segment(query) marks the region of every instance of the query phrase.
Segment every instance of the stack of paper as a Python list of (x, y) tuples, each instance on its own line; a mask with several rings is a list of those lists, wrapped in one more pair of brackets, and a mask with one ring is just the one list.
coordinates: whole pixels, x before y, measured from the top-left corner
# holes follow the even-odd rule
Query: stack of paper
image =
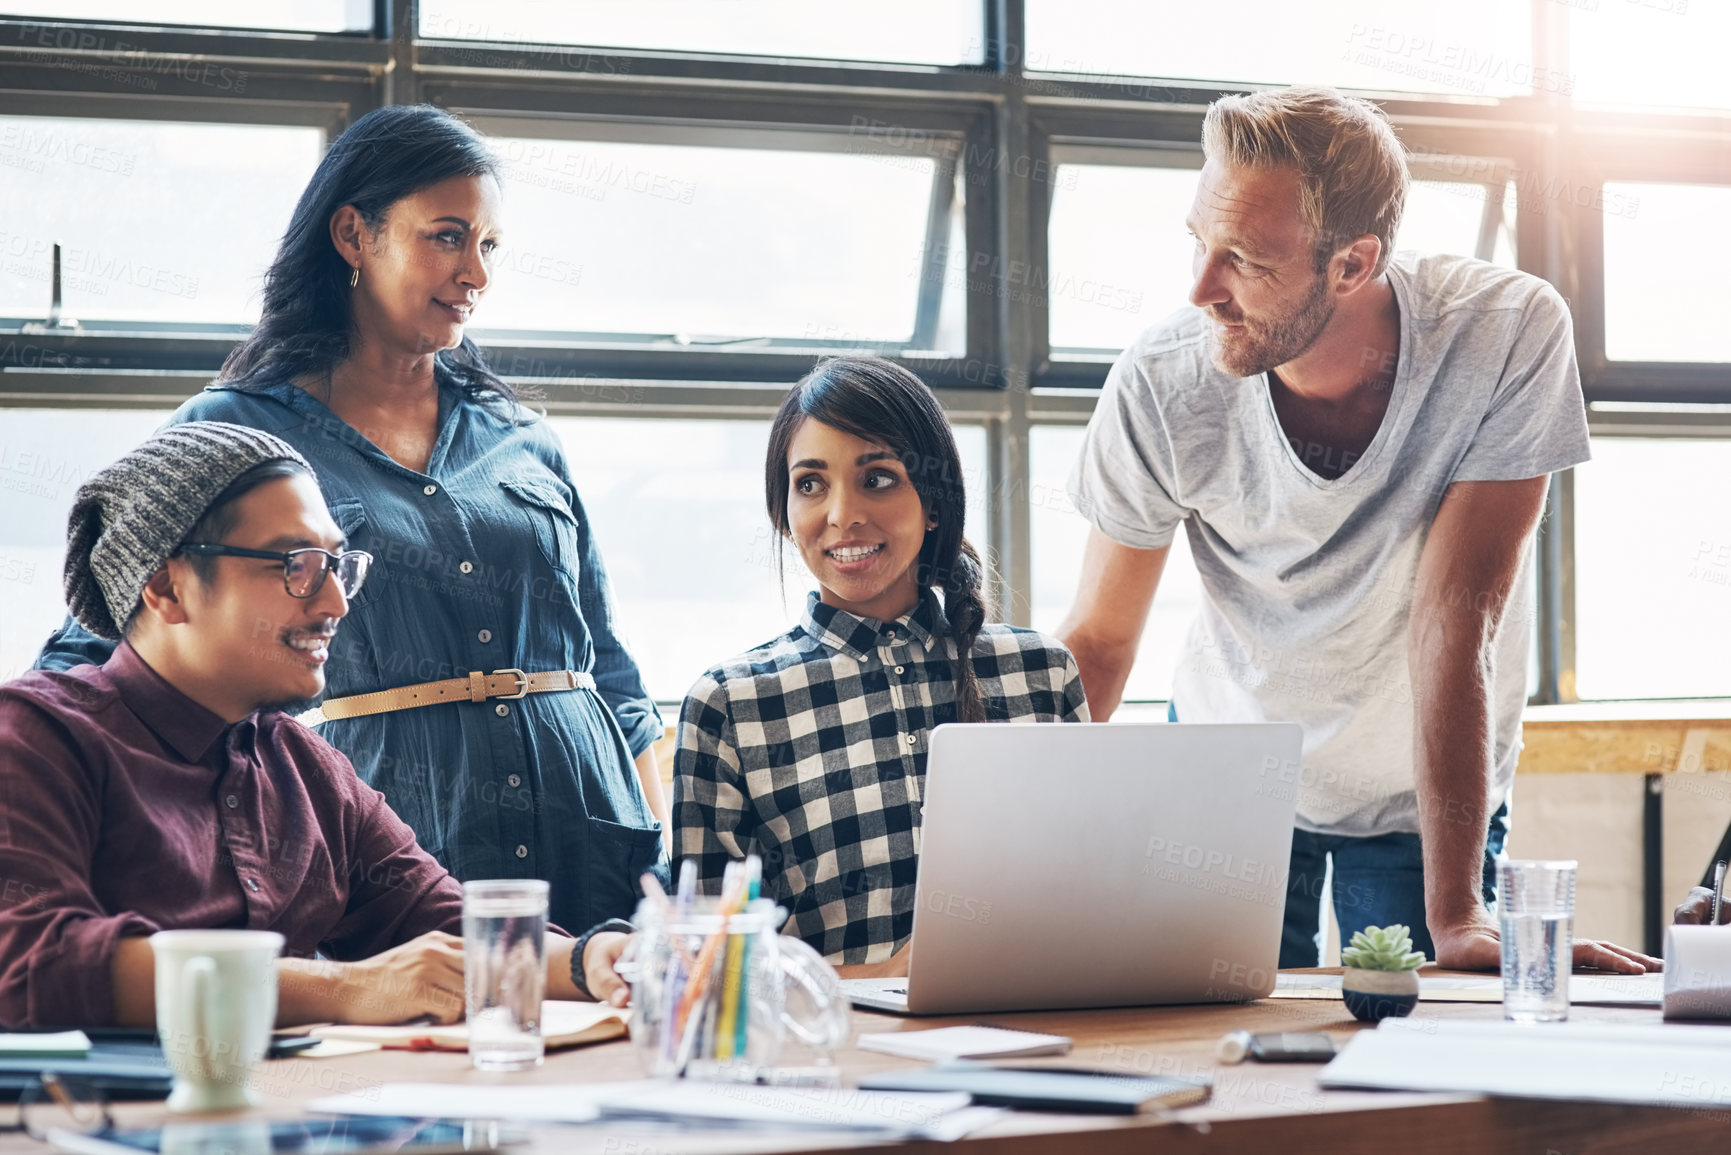
[(1519, 1024), (1504, 1022), (1389, 1019), (1373, 1031), (1359, 1031), (1317, 1077), (1324, 1087), (1470, 1093), (1507, 1097), (1652, 1105), (1731, 1106), (1731, 1028), (1712, 1026), (1594, 1024)]
[(937, 1062), (967, 1059), (1008, 1058), (1067, 1054), (1073, 1042), (1069, 1037), (984, 1026), (957, 1026), (953, 1027), (860, 1035), (856, 1041), (859, 1048), (914, 1059)]

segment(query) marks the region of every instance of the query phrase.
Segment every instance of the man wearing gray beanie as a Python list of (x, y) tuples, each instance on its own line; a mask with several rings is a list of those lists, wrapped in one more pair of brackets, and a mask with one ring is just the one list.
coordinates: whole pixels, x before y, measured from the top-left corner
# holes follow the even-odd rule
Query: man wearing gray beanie
[[(372, 559), (346, 548), (308, 464), (290, 445), (257, 429), (195, 421), (166, 428), (81, 487), (70, 518), (64, 586), (70, 610), (91, 633), (121, 641), (105, 664), (30, 673), (0, 687), (1, 875), (21, 900), (0, 906), (0, 1027), (151, 1025), (155, 1016), (152, 934), (165, 929), (245, 928), (280, 932), (279, 1021), (399, 1022), (422, 1014), (450, 1022), (464, 1011), (461, 889), (339, 751), (277, 707), (321, 695), (330, 643)], [(573, 940), (560, 933), (548, 937), (548, 997), (581, 997), (571, 972)], [(618, 988), (610, 963), (622, 935), (585, 936), (592, 989), (606, 997)]]

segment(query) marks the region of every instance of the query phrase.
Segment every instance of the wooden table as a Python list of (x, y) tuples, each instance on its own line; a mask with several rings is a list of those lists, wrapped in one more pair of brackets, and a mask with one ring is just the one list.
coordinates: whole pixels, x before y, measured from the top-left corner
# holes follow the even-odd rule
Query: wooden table
[[(1731, 1139), (1731, 1112), (1492, 1100), (1474, 1096), (1326, 1091), (1316, 1087), (1316, 1064), (1215, 1064), (1216, 1041), (1228, 1030), (1330, 1032), (1340, 1042), (1358, 1028), (1337, 1001), (1265, 1000), (1244, 1005), (1075, 1011), (990, 1016), (995, 1021), (1073, 1037), (1073, 1054), (1050, 1063), (1125, 1072), (1213, 1078), (1213, 1100), (1162, 1118), (1106, 1118), (1016, 1113), (955, 1147), (930, 1143), (908, 1144), (907, 1151), (964, 1155), (1033, 1155), (1037, 1153), (1234, 1152), (1329, 1155), (1451, 1152), (1583, 1155), (1590, 1153), (1719, 1150)], [(256, 1082), (267, 1103), (254, 1118), (294, 1118), (309, 1099), (397, 1082), (523, 1083), (600, 1082), (640, 1078), (635, 1055), (625, 1040), (549, 1055), (544, 1068), (518, 1076), (481, 1075), (469, 1068), (467, 1055), (384, 1052), (326, 1060), (286, 1059), (264, 1064)], [(783, 1136), (771, 1139), (673, 1133), (613, 1124), (539, 1128), (526, 1151), (647, 1155), (765, 1151), (883, 1151), (854, 1137)], [(904, 1060), (848, 1047), (839, 1062), (849, 1082), (868, 1072), (916, 1065)], [(1418, 1017), (1491, 1019), (1501, 1015), (1498, 1004), (1421, 1003)], [(892, 1031), (972, 1021), (898, 1018), (857, 1012), (856, 1032)], [(1658, 1011), (1576, 1007), (1576, 1020), (1658, 1023)], [(160, 1104), (116, 1104), (115, 1114), (124, 1126), (151, 1126), (168, 1117)], [(42, 1152), (41, 1146), (17, 1134), (0, 1137), (0, 1152)]]

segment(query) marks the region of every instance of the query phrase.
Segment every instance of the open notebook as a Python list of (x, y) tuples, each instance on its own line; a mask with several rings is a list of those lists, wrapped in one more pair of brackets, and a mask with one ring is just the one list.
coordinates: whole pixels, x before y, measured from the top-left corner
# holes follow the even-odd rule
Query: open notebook
[[(605, 1041), (627, 1035), (631, 1011), (603, 1004), (550, 1000), (543, 1003), (541, 1023), (546, 1049), (558, 1049)], [(468, 1046), (467, 1028), (463, 1023), (447, 1025), (405, 1025), (383, 1026), (335, 1025), (314, 1027), (307, 1033), (320, 1038), (374, 1043), (387, 1049), (466, 1051)]]

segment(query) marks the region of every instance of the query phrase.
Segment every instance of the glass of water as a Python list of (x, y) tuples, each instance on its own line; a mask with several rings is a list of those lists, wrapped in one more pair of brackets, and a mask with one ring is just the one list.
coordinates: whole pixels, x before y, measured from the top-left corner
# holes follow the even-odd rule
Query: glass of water
[(541, 1020), (545, 985), (545, 945), (549, 884), (540, 880), (489, 880), (464, 883), (463, 926), (467, 1031), (472, 1062), (475, 1069), (495, 1071), (523, 1070), (541, 1065), (545, 1051)]
[(1572, 923), (1575, 905), (1577, 862), (1572, 860), (1501, 860), (1497, 866), (1504, 1010), (1506, 1020), (1525, 1023), (1564, 1021), (1569, 1013), (1569, 978), (1572, 967)]

